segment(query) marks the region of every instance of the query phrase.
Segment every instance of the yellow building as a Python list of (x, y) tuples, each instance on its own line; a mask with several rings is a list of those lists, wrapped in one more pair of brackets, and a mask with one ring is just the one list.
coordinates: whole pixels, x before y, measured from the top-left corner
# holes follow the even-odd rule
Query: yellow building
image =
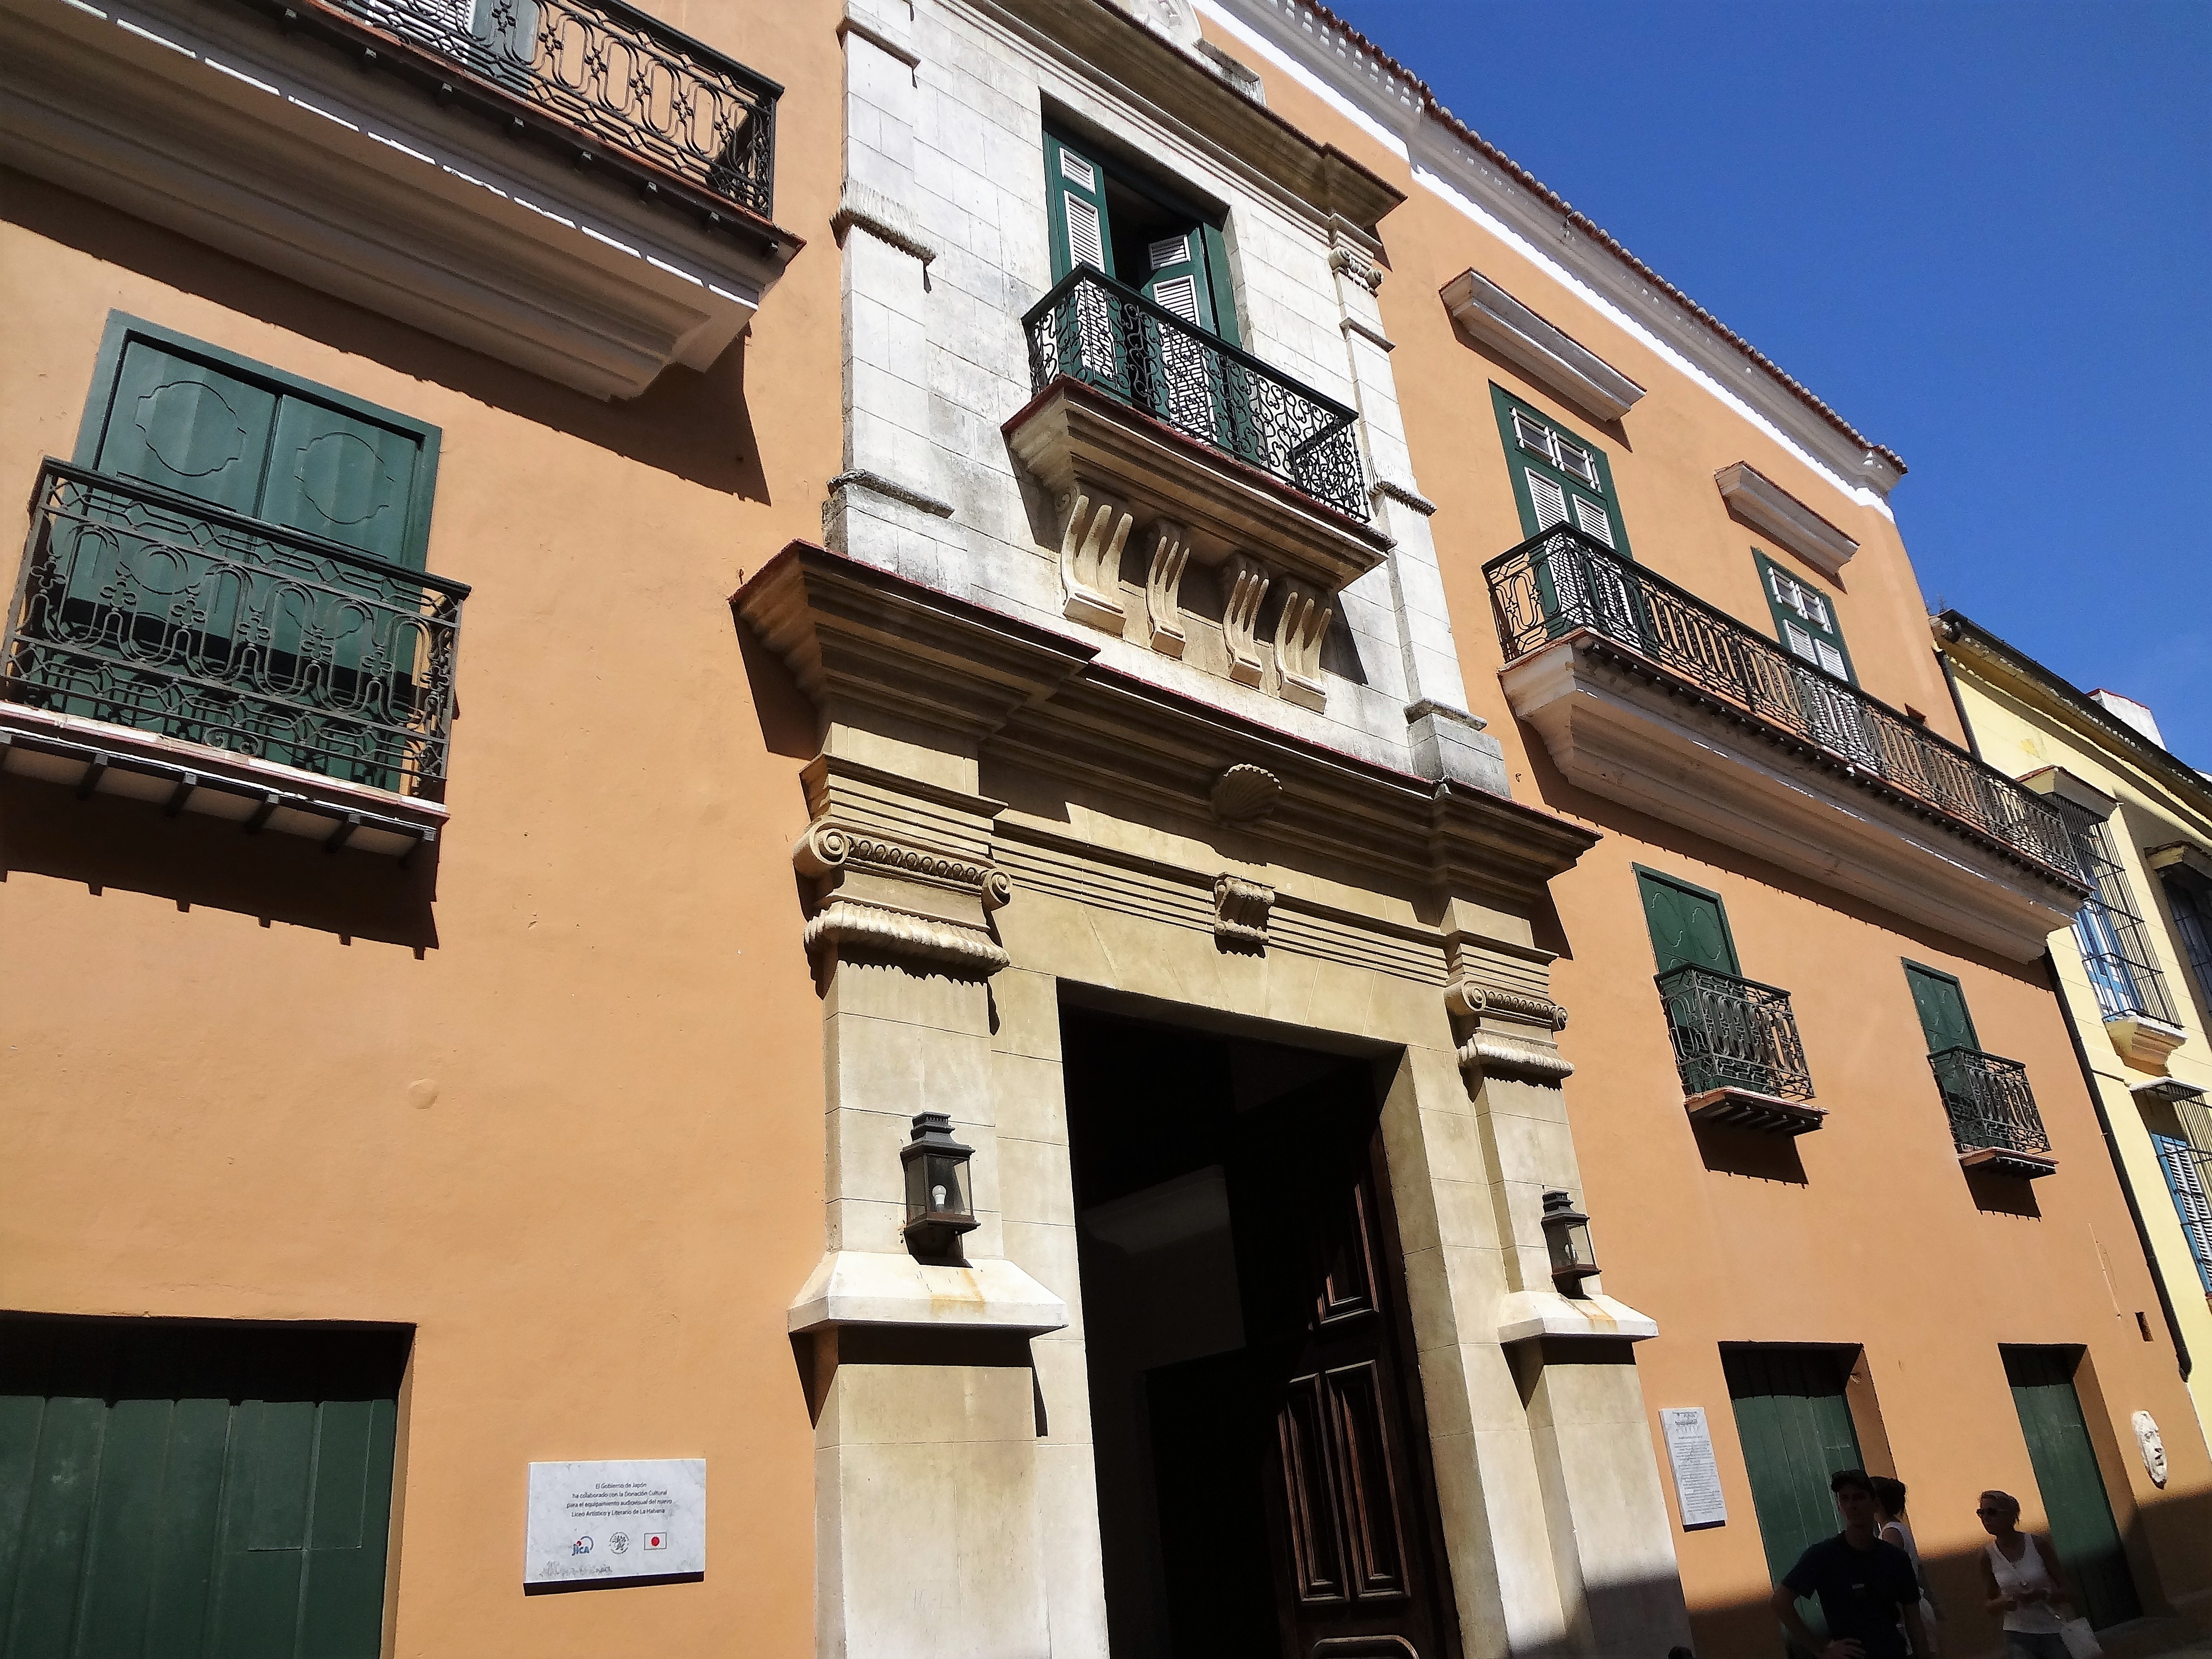
[[(2106, 690), (2085, 693), (1955, 611), (1945, 611), (1933, 625), (1966, 720), (1984, 759), (2052, 799), (2097, 890), (2072, 927), (2051, 936), (2051, 958), (2059, 994), (2161, 1293), (2162, 1308), (2203, 1430), (2212, 1424), (2212, 781), (2166, 750), (2150, 710)], [(2160, 1425), (2166, 1437), (2187, 1431)]]

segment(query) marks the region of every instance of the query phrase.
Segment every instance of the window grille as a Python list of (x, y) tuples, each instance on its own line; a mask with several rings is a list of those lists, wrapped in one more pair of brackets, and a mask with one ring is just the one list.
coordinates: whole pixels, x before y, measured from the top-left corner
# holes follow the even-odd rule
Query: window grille
[(2092, 891), (2075, 921), (2074, 931), (2087, 973), (2106, 1020), (2143, 1015), (2172, 1025), (2178, 1018), (2124, 872), (2114, 852), (2107, 823), (2062, 798), (2056, 802), (2084, 877), (2091, 883)]

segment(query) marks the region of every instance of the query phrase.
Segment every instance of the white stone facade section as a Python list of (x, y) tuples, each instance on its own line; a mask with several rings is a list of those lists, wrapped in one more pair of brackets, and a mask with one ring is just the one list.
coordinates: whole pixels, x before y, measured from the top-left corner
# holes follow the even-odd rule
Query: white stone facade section
[[(871, 229), (866, 209), (843, 216), (847, 465), (824, 507), (824, 538), (855, 558), (1097, 644), (1103, 665), (1374, 763), (1411, 772), (1450, 754), (1462, 780), (1505, 793), (1503, 762), (1472, 725), (1458, 745), (1415, 744), (1408, 707), (1463, 710), (1466, 694), (1422, 502), (1410, 465), (1363, 237), (1255, 177), (1040, 39), (951, 0), (849, 0), (845, 26), (848, 204), (889, 202), (904, 210), (895, 245)], [(1390, 559), (1332, 598), (1335, 617), (1321, 648), (1321, 708), (1291, 700), (1272, 660), (1263, 685), (1237, 684), (1219, 670), (1220, 648), (1171, 655), (1152, 647), (1143, 568), (1123, 568), (1130, 625), (1122, 635), (1066, 621), (1058, 505), (1013, 461), (1000, 428), (1032, 398), (1022, 318), (1052, 286), (1042, 135), (1048, 118), (1082, 127), (1108, 155), (1142, 158), (1190, 198), (1219, 210), (1244, 348), (1305, 386), (1359, 412), (1376, 526), (1397, 540)], [(1215, 573), (1193, 562), (1182, 583), (1188, 627), (1218, 629)], [(1272, 642), (1288, 584), (1275, 582), (1256, 632)]]

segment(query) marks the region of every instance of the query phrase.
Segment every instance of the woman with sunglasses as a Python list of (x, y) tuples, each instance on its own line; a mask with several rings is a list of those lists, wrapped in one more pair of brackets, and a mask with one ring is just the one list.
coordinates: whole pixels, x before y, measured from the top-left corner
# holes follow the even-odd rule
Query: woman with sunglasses
[(2007, 1659), (2069, 1659), (2061, 1632), (2062, 1620), (2057, 1607), (2069, 1600), (2063, 1571), (2049, 1540), (2017, 1529), (2021, 1504), (2014, 1497), (1993, 1489), (1981, 1494), (1976, 1514), (1990, 1539), (1983, 1553), (1982, 1569), (1989, 1611), (2002, 1613)]

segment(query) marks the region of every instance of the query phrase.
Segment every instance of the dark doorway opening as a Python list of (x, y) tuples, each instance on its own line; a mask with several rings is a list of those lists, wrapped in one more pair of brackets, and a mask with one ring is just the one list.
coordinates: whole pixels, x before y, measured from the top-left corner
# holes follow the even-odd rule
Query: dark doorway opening
[(1063, 1040), (1107, 1601), (1113, 1651), (1127, 1659), (1304, 1659), (1316, 1650), (1448, 1659), (1459, 1651), (1379, 1120), (1385, 1073), (1376, 1061), (1194, 1031), (1063, 1006)]

